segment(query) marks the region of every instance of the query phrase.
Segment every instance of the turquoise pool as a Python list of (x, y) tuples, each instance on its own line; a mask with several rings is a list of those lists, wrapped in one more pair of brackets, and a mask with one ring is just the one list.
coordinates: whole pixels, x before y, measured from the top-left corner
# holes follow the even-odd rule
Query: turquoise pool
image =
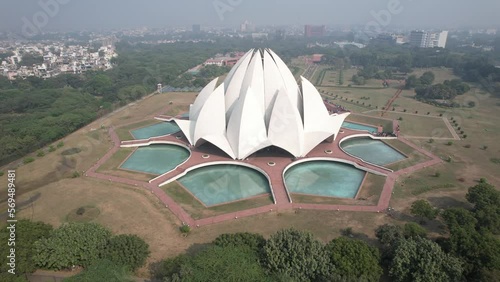
[(270, 188), (268, 180), (264, 175), (257, 171), (247, 167), (232, 165), (216, 165), (212, 166), (204, 167), (189, 172), (183, 177), (177, 180), (206, 206), (211, 206), (239, 200), (259, 195), (270, 193)]
[(356, 123), (349, 122), (345, 121), (342, 125), (342, 127), (349, 129), (355, 130), (366, 131), (373, 133), (374, 133), (378, 132), (378, 128), (374, 126), (369, 126)]
[(406, 158), (405, 156), (390, 146), (379, 140), (375, 140), (368, 138), (354, 138), (345, 141), (341, 143), (341, 148), (350, 154), (360, 158), (367, 162), (381, 166), (400, 161)]
[(365, 172), (347, 164), (327, 161), (312, 161), (295, 165), (286, 171), (285, 176), (285, 184), (290, 193), (295, 193), (342, 198), (354, 198), (361, 185), (365, 175)]
[(141, 147), (136, 150), (132, 154), (121, 166), (121, 168), (131, 170), (157, 175), (163, 174), (174, 169), (188, 159), (190, 155), (189, 151), (185, 148), (173, 145), (152, 145), (145, 147)]
[(171, 122), (164, 122), (141, 128), (131, 131), (132, 134), (135, 139), (148, 139), (148, 138), (160, 136), (172, 134), (176, 132), (180, 131), (180, 129), (175, 123)]

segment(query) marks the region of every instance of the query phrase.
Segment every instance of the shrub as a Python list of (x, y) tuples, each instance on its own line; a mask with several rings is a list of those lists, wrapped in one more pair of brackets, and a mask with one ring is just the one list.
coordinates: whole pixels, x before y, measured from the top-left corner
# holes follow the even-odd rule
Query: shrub
[(144, 265), (150, 253), (149, 249), (149, 245), (141, 238), (136, 235), (126, 234), (122, 234), (113, 237), (110, 239), (104, 251), (104, 258), (108, 259), (118, 265), (126, 266), (129, 270), (133, 271), (140, 267)]
[(427, 115), (430, 115), (430, 112), (427, 112)]
[(353, 232), (352, 227), (346, 227), (348, 228), (341, 229), (341, 234), (344, 236), (351, 237), (353, 236)]
[(487, 183), (487, 182), (486, 178), (480, 178), (479, 181), (479, 183)]
[(466, 139), (467, 137), (467, 135), (465, 133), (463, 136), (463, 139)]
[(404, 119), (401, 117), (399, 117), (398, 120), (401, 121)]
[(32, 157), (28, 157), (24, 159), (23, 162), (25, 164), (27, 164), (33, 162), (35, 159)]
[(81, 207), (77, 209), (76, 214), (79, 215), (83, 215), (85, 212), (85, 207)]
[(62, 141), (61, 141), (57, 144), (57, 148), (60, 148), (64, 146), (64, 142)]
[(440, 177), (441, 173), (439, 172), (435, 172), (434, 176), (436, 177)]
[(482, 147), (483, 150), (487, 150), (488, 148), (488, 146), (484, 145)]
[(33, 258), (36, 265), (41, 268), (55, 270), (60, 270), (68, 268), (74, 265), (79, 266), (87, 267), (95, 263), (101, 255), (111, 237), (111, 232), (99, 224), (93, 223), (68, 223), (52, 231), (49, 237), (38, 241), (34, 244), (35, 254)]
[(406, 108), (405, 110), (404, 108), (403, 112), (407, 112)]
[(490, 161), (496, 164), (500, 164), (500, 158), (491, 158)]
[(427, 232), (425, 228), (424, 228), (420, 225), (414, 222), (410, 222), (405, 224), (403, 229), (405, 238), (414, 238), (419, 237), (424, 238), (427, 236)]
[(41, 150), (37, 152), (37, 157), (41, 157), (45, 156), (45, 152), (42, 150)]
[(476, 105), (474, 101), (469, 101), (468, 104), (469, 107), (472, 108), (476, 106), (474, 105)]
[(445, 144), (449, 146), (453, 145), (453, 143), (454, 142), (450, 141)]
[(228, 246), (239, 247), (246, 246), (255, 251), (255, 252), (259, 252), (265, 244), (265, 240), (263, 236), (259, 234), (253, 233), (243, 232), (245, 233), (222, 234), (216, 238), (213, 242), (216, 246), (226, 247)]
[(68, 282), (80, 282), (95, 281), (122, 282), (131, 282), (135, 281), (131, 276), (130, 272), (125, 266), (117, 265), (110, 261), (106, 259), (100, 259), (86, 269), (79, 273), (73, 276), (66, 278), (61, 281)]
[(441, 113), (438, 115), (441, 117), (444, 115)]
[(2, 171), (0, 171), (0, 177), (4, 175), (4, 172)]
[(50, 145), (48, 151), (49, 152), (53, 152), (57, 149), (52, 145)]
[(179, 229), (181, 232), (182, 233), (186, 234), (190, 232), (191, 230), (190, 226), (188, 225), (182, 225)]
[(428, 142), (429, 143), (434, 143), (434, 139), (430, 138)]
[(465, 182), (465, 178), (462, 177), (457, 179), (459, 180), (457, 181), (461, 182)]
[(467, 144), (463, 147), (467, 148), (471, 148), (471, 144)]
[(457, 130), (461, 130), (461, 127), (458, 127)]

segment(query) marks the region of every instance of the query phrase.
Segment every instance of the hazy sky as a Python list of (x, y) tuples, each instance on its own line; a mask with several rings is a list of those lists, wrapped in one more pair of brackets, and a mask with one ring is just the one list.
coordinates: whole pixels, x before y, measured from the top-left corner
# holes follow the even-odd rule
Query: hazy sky
[[(293, 24), (302, 25), (308, 23), (334, 25), (366, 24), (377, 19), (372, 15), (382, 10), (388, 15), (388, 5), (394, 5), (390, 19), (382, 18), (378, 22), (395, 26), (415, 26), (443, 28), (466, 26), (500, 26), (500, 0), (483, 0), (479, 1), (467, 0), (175, 0), (6, 0), (0, 0), (0, 28), (20, 31), (28, 22), (39, 27), (43, 30), (64, 29), (125, 28), (146, 26), (150, 27), (187, 26), (196, 23), (213, 26), (235, 26), (247, 19), (257, 25), (269, 25)], [(47, 13), (40, 3), (48, 3), (50, 8)]]

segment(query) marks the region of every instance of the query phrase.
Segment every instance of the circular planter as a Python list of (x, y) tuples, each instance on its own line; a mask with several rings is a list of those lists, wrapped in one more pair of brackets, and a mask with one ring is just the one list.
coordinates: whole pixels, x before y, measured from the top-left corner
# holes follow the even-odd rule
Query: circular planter
[(269, 167), (270, 165), (272, 167), (276, 165), (276, 163), (274, 162), (269, 162), (267, 163)]
[(203, 153), (202, 158), (207, 159), (210, 157), (208, 154), (204, 154)]
[(327, 154), (331, 154), (334, 152), (331, 150), (325, 150), (324, 152)]

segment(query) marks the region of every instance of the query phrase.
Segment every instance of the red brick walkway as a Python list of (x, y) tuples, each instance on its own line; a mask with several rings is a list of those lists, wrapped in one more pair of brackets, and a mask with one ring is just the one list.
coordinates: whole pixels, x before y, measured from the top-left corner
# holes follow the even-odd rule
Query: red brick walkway
[[(201, 226), (262, 213), (291, 209), (309, 209), (339, 211), (352, 211), (381, 212), (388, 208), (395, 181), (399, 176), (442, 162), (439, 158), (420, 148), (402, 137), (398, 139), (432, 159), (428, 161), (394, 172), (361, 161), (344, 153), (339, 147), (339, 141), (347, 136), (358, 134), (360, 132), (344, 129), (344, 133), (333, 143), (323, 143), (319, 145), (303, 159), (326, 158), (337, 158), (352, 162), (363, 168), (374, 171), (387, 176), (384, 186), (377, 205), (339, 205), (291, 203), (286, 190), (282, 173), (286, 167), (292, 163), (294, 159), (281, 156), (252, 157), (243, 161), (233, 161), (224, 156), (218, 155), (218, 152), (200, 151), (196, 148), (191, 148), (191, 155), (189, 159), (174, 170), (156, 178), (147, 183), (120, 177), (112, 176), (95, 172), (98, 168), (110, 158), (122, 146), (130, 146), (145, 145), (157, 142), (166, 142), (189, 146), (185, 137), (177, 139), (175, 135), (151, 138), (147, 140), (136, 140), (120, 142), (118, 136), (111, 126), (109, 133), (114, 144), (113, 148), (109, 151), (86, 172), (86, 176), (94, 177), (108, 181), (126, 184), (147, 189), (161, 200), (181, 222), (193, 226)], [(251, 209), (195, 220), (160, 188), (161, 184), (182, 174), (188, 169), (195, 165), (222, 162), (229, 162), (238, 163), (256, 166), (265, 171), (271, 181), (275, 204), (268, 205)], [(275, 166), (269, 166), (267, 162), (274, 162)], [(332, 150), (331, 154), (324, 153), (327, 150)], [(202, 158), (206, 153), (210, 158)]]

